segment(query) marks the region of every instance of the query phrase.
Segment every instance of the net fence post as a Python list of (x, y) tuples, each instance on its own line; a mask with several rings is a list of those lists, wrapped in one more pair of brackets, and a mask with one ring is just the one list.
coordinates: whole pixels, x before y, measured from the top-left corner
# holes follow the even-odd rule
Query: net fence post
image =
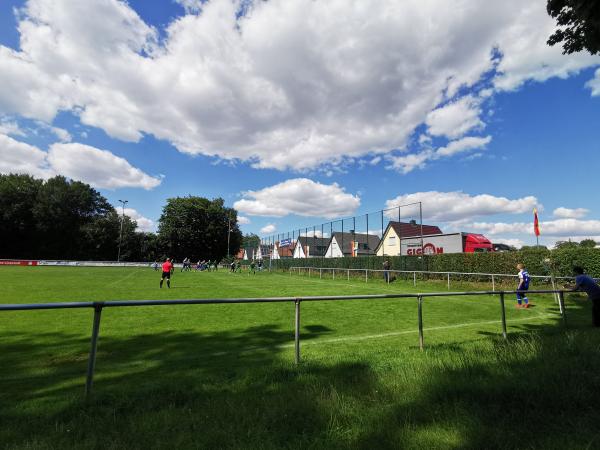
[(563, 324), (566, 328), (567, 324), (567, 317), (565, 305), (564, 300), (564, 291), (559, 291), (558, 294), (559, 298), (559, 302), (560, 312), (562, 316), (563, 322)]
[(300, 299), (296, 298), (295, 301), (295, 364), (300, 364)]
[(86, 398), (90, 395), (92, 390), (96, 359), (98, 338), (99, 334), (101, 315), (103, 306), (102, 303), (94, 303), (94, 314), (92, 331), (90, 352), (89, 354), (87, 372), (85, 390)]
[(418, 298), (418, 318), (419, 340), (419, 347), (422, 352), (424, 349), (423, 322), (422, 311), (423, 296), (422, 295), (418, 295), (417, 300)]
[[(555, 281), (554, 275), (551, 275), (551, 278), (552, 290), (556, 291), (556, 286)], [(555, 303), (559, 303), (559, 294), (556, 292), (555, 291), (554, 296)]]
[(501, 310), (502, 328), (502, 334), (504, 339), (507, 340), (507, 328), (506, 324), (505, 305), (505, 296), (504, 292), (500, 292), (500, 298), (499, 298)]

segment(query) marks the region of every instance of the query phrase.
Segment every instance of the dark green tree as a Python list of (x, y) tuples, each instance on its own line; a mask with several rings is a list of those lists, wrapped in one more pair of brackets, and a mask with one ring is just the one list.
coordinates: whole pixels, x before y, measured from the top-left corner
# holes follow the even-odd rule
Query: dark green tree
[(559, 28), (549, 37), (547, 43), (551, 46), (562, 42), (563, 54), (569, 54), (586, 50), (592, 54), (596, 54), (600, 52), (600, 2), (596, 0), (548, 0), (547, 5), (548, 14), (556, 20)]
[(568, 240), (569, 241), (557, 241), (555, 244), (554, 248), (557, 249), (579, 248), (579, 243)]
[(242, 236), (237, 224), (237, 213), (234, 209), (224, 207), (224, 200), (219, 198), (212, 200), (200, 197), (190, 196), (168, 199), (159, 221), (159, 237), (163, 252), (179, 261), (186, 257), (196, 260), (202, 259), (221, 260), (227, 255), (228, 247), (228, 225), (230, 225), (229, 244), (229, 253), (233, 254), (238, 251), (242, 242)]
[(130, 217), (121, 215), (113, 209), (106, 214), (95, 217), (81, 229), (83, 235), (82, 243), (80, 247), (80, 259), (105, 260), (112, 261), (117, 259), (119, 239), (119, 235), (121, 228), (121, 219), (123, 221), (120, 259), (123, 261), (150, 261), (147, 257), (143, 256), (140, 247), (141, 243), (139, 235), (143, 234), (135, 232), (137, 225)]
[(36, 198), (43, 182), (27, 175), (9, 174), (11, 175), (0, 175), (0, 258), (32, 258), (37, 257), (36, 251), (37, 247), (36, 223), (33, 213)]
[(243, 236), (243, 239), (242, 248), (251, 248), (255, 249), (258, 248), (261, 242), (260, 238), (258, 235), (251, 233), (252, 234), (247, 234)]
[(595, 248), (597, 244), (595, 240), (591, 239), (584, 239), (579, 243), (580, 247), (589, 248)]
[(85, 259), (85, 250), (87, 246), (82, 242), (85, 238), (84, 228), (100, 217), (106, 217), (109, 213), (114, 212), (114, 208), (108, 202), (99, 192), (82, 182), (68, 180), (64, 177), (58, 176), (46, 181), (39, 189), (33, 210), (37, 231), (40, 239), (38, 249), (39, 257), (46, 258)]

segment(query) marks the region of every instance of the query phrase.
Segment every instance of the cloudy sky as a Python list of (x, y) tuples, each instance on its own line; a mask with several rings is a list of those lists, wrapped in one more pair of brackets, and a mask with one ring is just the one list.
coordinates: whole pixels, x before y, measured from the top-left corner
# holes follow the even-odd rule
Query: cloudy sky
[(102, 0), (3, 0), (0, 4), (0, 173), (19, 172), (46, 178), (58, 174), (92, 184), (117, 206), (119, 198), (129, 200), (127, 212), (144, 230), (154, 230), (166, 198), (186, 195), (219, 196), (240, 211), (243, 232), (277, 233), (416, 201), (422, 202), (425, 221), (448, 231), (477, 231), (500, 243), (533, 244), (532, 208), (539, 207), (543, 243), (600, 236), (600, 57), (581, 54), (566, 56), (545, 44), (555, 25), (545, 12), (545, 1), (417, 0), (342, 1), (290, 0), (166, 0), (162, 2)]

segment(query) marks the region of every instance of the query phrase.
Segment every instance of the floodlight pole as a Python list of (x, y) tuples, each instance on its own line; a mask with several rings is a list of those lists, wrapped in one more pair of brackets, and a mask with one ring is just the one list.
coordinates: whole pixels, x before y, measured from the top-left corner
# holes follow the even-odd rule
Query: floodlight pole
[(231, 213), (229, 213), (228, 218), (228, 225), (227, 244), (227, 258), (229, 261), (230, 253), (230, 242), (231, 224)]
[(128, 200), (118, 200), (122, 205), (122, 214), (120, 228), (119, 238), (118, 253), (117, 262), (120, 262), (120, 256), (122, 239), (122, 235), (124, 218), (124, 210), (125, 206), (128, 202)]

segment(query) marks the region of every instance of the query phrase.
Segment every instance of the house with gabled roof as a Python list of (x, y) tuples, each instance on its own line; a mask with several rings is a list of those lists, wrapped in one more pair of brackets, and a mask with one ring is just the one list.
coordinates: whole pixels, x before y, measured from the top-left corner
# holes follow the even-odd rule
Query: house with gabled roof
[(257, 249), (251, 247), (247, 247), (243, 249), (244, 253), (243, 258), (241, 259), (248, 260), (252, 260), (256, 258)]
[(323, 257), (325, 254), (329, 243), (329, 239), (323, 238), (304, 236), (299, 236), (296, 242), (293, 251), (293, 258)]
[(401, 254), (401, 239), (418, 237), (422, 235), (433, 235), (442, 234), (442, 230), (437, 226), (420, 224), (415, 221), (406, 222), (390, 221), (385, 230), (382, 238), (376, 250), (377, 256), (397, 256)]
[(375, 251), (378, 245), (380, 240), (378, 236), (374, 234), (342, 232), (334, 232), (330, 240), (326, 251), (324, 257), (329, 258), (344, 257), (375, 255)]
[(254, 253), (254, 258), (252, 259), (268, 259), (272, 257), (272, 250), (273, 246), (272, 245), (260, 244)]
[(286, 244), (282, 246), (283, 241), (279, 242), (277, 247), (279, 258), (292, 258), (293, 256), (294, 247), (296, 243), (296, 242), (289, 239), (287, 239), (285, 243)]

